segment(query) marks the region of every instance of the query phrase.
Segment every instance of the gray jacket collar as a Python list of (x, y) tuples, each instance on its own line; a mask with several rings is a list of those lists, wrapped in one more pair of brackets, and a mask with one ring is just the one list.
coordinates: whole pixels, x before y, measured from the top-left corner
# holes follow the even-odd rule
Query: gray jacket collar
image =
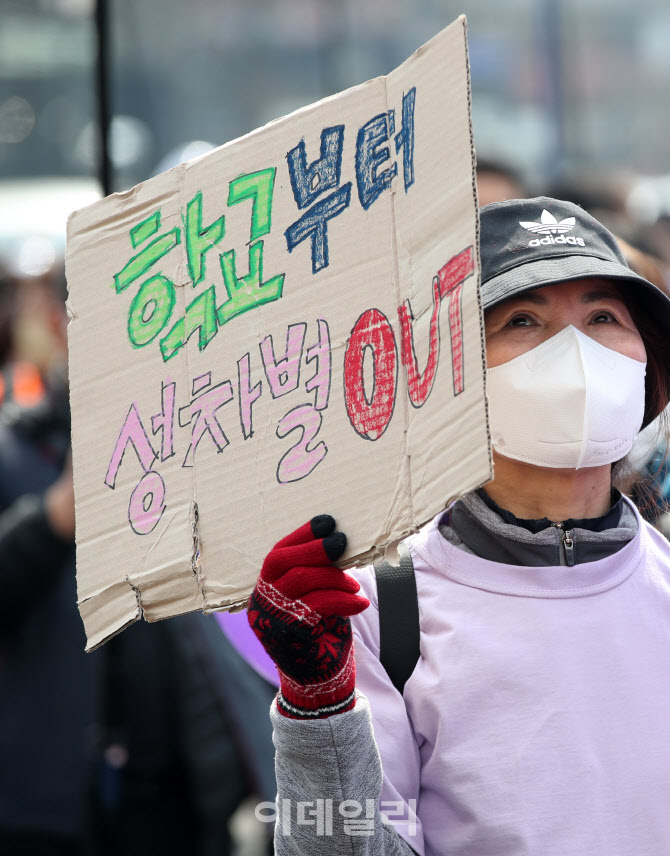
[(457, 546), (484, 559), (501, 563), (532, 567), (570, 565), (599, 560), (615, 553), (636, 536), (638, 526), (634, 513), (626, 501), (617, 492), (613, 506), (602, 518), (568, 522), (572, 528), (553, 524), (549, 521), (521, 521), (496, 506), (487, 495), (485, 499), (476, 491), (466, 495), (449, 509), (440, 527), (442, 535)]

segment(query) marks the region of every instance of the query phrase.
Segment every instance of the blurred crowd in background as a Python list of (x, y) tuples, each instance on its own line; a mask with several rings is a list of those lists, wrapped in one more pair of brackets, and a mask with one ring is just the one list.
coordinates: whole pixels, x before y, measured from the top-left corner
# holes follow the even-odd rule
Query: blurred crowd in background
[[(67, 214), (100, 196), (96, 10), (108, 41), (111, 188), (120, 191), (304, 104), (390, 70), (462, 11), (468, 15), (479, 203), (540, 194), (573, 200), (615, 232), (631, 267), (666, 291), (670, 285), (670, 10), (664, 0), (642, 0), (634, 6), (621, 0), (463, 0), (152, 0), (0, 0), (0, 854), (128, 854), (149, 852), (252, 856), (269, 852), (269, 827), (254, 820), (253, 804), (275, 797), (268, 711), (274, 688), (241, 659), (211, 616), (187, 616), (153, 625), (138, 624), (89, 656), (75, 603), (73, 494), (69, 441), (64, 245)], [(646, 515), (669, 534), (665, 502), (670, 484), (667, 462), (651, 427), (633, 456), (633, 470), (645, 475), (645, 486), (630, 485)]]

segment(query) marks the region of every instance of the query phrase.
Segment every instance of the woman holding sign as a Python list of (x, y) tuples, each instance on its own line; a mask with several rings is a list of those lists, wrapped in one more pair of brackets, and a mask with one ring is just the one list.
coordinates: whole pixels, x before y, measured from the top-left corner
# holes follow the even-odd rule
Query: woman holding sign
[(333, 566), (347, 542), (328, 516), (317, 517), (276, 545), (267, 557), (249, 607), (249, 621), (278, 666), (281, 684), (273, 711), (279, 791), (276, 840), (277, 853), (424, 854), (458, 856), (585, 856), (637, 856), (667, 852), (670, 840), (667, 781), (670, 764), (670, 547), (615, 487), (637, 432), (661, 413), (670, 399), (670, 299), (627, 267), (612, 234), (580, 208), (557, 200), (543, 198), (496, 203), (481, 209), (481, 266), (495, 478), (484, 489), (468, 494), (403, 543), (416, 572), (421, 655), (404, 687), (396, 688), (380, 662), (378, 598), (372, 567), (344, 573)]

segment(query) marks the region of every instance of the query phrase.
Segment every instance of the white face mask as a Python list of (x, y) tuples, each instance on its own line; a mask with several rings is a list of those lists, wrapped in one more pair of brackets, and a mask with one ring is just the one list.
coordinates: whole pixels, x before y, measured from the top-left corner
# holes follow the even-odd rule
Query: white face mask
[(490, 423), (493, 446), (501, 455), (539, 466), (576, 469), (612, 463), (624, 457), (630, 450), (642, 423), (644, 411), (646, 364), (625, 356), (598, 343), (571, 325), (533, 349), (508, 362), (488, 370), (487, 377)]

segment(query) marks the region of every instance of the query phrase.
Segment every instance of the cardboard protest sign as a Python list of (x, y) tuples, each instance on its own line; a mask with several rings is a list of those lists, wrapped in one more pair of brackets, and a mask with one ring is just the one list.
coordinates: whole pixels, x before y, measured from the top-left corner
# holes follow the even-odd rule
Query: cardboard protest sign
[(267, 551), (275, 541), (317, 513), (331, 513), (349, 539), (348, 559), (379, 549), (422, 524), (454, 497), (490, 478), (490, 462), (483, 387), (484, 365), (478, 287), (477, 216), (474, 190), (465, 22), (462, 17), (430, 41), (394, 72), (303, 109), (195, 160), (73, 214), (69, 222), (68, 253), (70, 371), (77, 530), (78, 598), (91, 649), (143, 614), (151, 621), (192, 610), (239, 606), (246, 601)]

